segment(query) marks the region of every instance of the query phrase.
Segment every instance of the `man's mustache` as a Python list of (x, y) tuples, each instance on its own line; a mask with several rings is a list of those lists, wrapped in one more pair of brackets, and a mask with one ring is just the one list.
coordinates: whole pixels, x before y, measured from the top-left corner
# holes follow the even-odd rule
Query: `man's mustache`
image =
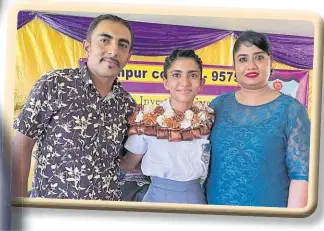
[(105, 60), (109, 60), (116, 63), (118, 66), (119, 67), (120, 67), (120, 63), (119, 60), (115, 59), (117, 58), (109, 57), (104, 57), (99, 61), (101, 62)]

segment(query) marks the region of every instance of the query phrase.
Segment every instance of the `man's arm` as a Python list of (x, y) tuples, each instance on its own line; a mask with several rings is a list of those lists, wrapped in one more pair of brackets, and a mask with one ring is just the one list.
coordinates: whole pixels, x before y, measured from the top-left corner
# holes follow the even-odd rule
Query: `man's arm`
[(12, 148), (12, 194), (17, 197), (28, 196), (27, 192), (28, 188), (28, 179), (33, 148), (35, 144), (36, 140), (40, 139), (46, 130), (54, 112), (58, 110), (55, 99), (58, 98), (56, 89), (59, 84), (55, 79), (61, 73), (49, 72), (40, 78), (33, 87), (19, 115), (14, 122), (13, 127), (16, 131), (16, 133)]
[(32, 154), (33, 148), (35, 144), (35, 140), (17, 131), (13, 142), (12, 157), (12, 180), (11, 184), (12, 192), (13, 196), (20, 197), (28, 197), (28, 179), (30, 168)]

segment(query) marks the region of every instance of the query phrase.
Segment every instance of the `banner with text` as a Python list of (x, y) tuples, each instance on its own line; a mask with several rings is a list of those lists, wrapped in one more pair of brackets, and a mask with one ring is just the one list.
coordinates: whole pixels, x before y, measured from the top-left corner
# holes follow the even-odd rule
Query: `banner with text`
[[(169, 92), (164, 87), (162, 78), (163, 76), (163, 63), (134, 61), (130, 61), (120, 73), (118, 77), (124, 88), (131, 93), (135, 100), (140, 104), (147, 105), (147, 104), (156, 105), (169, 97)], [(214, 98), (222, 93), (240, 89), (236, 80), (235, 73), (232, 67), (228, 66), (204, 65), (203, 70), (203, 78), (205, 78), (205, 85), (198, 95), (196, 99), (197, 100), (209, 103)], [(274, 89), (294, 97), (307, 107), (308, 97), (308, 71), (284, 70), (275, 70), (269, 80), (269, 86)], [(87, 60), (85, 59), (80, 59), (80, 64)]]

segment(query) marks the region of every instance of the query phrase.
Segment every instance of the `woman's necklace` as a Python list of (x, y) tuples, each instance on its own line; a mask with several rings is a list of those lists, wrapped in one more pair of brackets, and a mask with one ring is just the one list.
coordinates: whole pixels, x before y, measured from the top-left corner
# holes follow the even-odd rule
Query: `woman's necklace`
[(192, 108), (183, 112), (178, 111), (168, 108), (163, 107), (163, 103), (155, 107), (144, 105), (146, 106), (138, 105), (136, 108), (135, 112), (128, 120), (130, 127), (128, 134), (130, 135), (137, 134), (144, 134), (150, 136), (155, 136), (159, 139), (167, 139), (170, 141), (186, 141), (195, 139), (199, 139), (204, 135), (209, 135), (213, 123), (215, 119), (213, 109), (197, 101), (193, 104)]

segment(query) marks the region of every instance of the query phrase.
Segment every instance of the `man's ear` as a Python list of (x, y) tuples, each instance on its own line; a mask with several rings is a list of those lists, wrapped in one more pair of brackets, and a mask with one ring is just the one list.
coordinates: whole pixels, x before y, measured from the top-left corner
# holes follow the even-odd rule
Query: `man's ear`
[(132, 55), (132, 51), (130, 51), (127, 59), (127, 64), (129, 62)]
[(86, 40), (83, 40), (83, 48), (85, 53), (87, 57), (89, 56), (90, 48), (90, 42)]

